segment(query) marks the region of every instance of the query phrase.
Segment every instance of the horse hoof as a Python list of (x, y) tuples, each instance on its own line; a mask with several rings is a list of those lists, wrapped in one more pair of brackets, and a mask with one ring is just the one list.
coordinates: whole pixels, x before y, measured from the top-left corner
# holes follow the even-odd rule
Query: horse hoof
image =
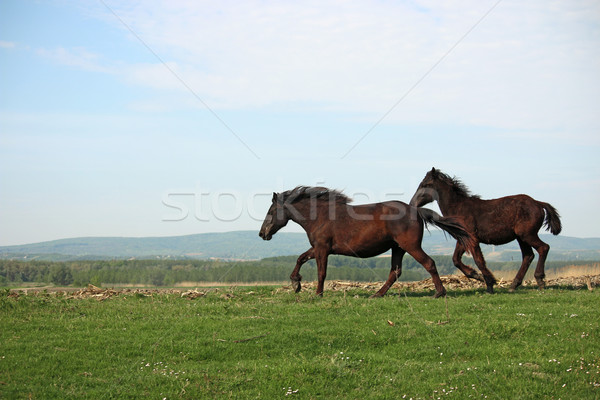
[(445, 291), (436, 292), (434, 296), (432, 297), (434, 298), (438, 298), (447, 296), (446, 295), (446, 291), (444, 290)]
[(539, 280), (537, 281), (538, 287), (540, 290), (542, 289), (545, 289), (546, 285), (544, 280)]
[(379, 298), (383, 297), (383, 295), (378, 293), (376, 293), (372, 295), (368, 298), (374, 299), (372, 298)]
[(292, 286), (295, 292), (296, 293), (300, 292), (301, 288), (301, 284), (300, 281), (292, 281)]
[(493, 287), (489, 286), (488, 286), (486, 290), (486, 293), (490, 294), (494, 294), (494, 290)]

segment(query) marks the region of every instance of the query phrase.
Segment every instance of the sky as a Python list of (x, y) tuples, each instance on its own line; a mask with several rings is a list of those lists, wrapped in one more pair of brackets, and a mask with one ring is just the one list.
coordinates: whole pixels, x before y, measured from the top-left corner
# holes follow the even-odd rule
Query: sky
[[(259, 229), (273, 194), (300, 185), (325, 186), (345, 191), (357, 204), (395, 199), (408, 202), (427, 171), (434, 167), (460, 179), (484, 199), (524, 193), (555, 206), (561, 214), (565, 236), (600, 237), (600, 111), (600, 3), (596, 1), (334, 1), (226, 1), (3, 0), (0, 4), (0, 246), (85, 236), (166, 236)], [(302, 231), (290, 222), (285, 231)]]

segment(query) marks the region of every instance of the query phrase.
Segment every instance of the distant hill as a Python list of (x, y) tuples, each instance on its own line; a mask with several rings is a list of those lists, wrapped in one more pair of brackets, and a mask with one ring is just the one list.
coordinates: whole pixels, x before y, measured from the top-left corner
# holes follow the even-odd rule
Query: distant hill
[(210, 233), (168, 237), (145, 237), (141, 238), (121, 237), (86, 237), (58, 240), (15, 246), (0, 246), (0, 258), (59, 260), (94, 259), (131, 258), (198, 258), (207, 259), (214, 258), (236, 260), (249, 260), (282, 255), (299, 254), (310, 247), (305, 233), (288, 233), (282, 232), (275, 235), (271, 241), (263, 241), (255, 231), (234, 231), (223, 233)]
[[(248, 260), (285, 255), (298, 255), (308, 249), (309, 245), (306, 234), (281, 232), (275, 235), (271, 241), (263, 241), (255, 231), (235, 231), (223, 233), (210, 233), (168, 237), (151, 237), (139, 238), (117, 237), (89, 237), (66, 239), (15, 246), (0, 246), (0, 259), (38, 259), (58, 261), (84, 259), (143, 258), (198, 258), (207, 259), (214, 258), (230, 260)], [(549, 260), (600, 260), (600, 238), (580, 238), (563, 236), (541, 235), (541, 238), (551, 246)], [(425, 251), (433, 255), (445, 255), (453, 253), (455, 240), (438, 230), (432, 230), (424, 234), (423, 245)], [(519, 247), (516, 241), (502, 246), (481, 246), (488, 261), (518, 261), (521, 257)]]

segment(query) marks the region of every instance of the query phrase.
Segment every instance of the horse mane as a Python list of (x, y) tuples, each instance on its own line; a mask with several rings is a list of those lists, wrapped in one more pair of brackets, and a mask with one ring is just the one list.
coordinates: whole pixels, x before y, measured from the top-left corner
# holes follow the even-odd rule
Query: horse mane
[(329, 189), (324, 187), (296, 186), (298, 187), (284, 192), (280, 195), (284, 202), (293, 203), (306, 199), (315, 199), (328, 201), (332, 200), (338, 203), (346, 204), (351, 202), (353, 200), (338, 190)]
[(446, 184), (450, 186), (455, 193), (461, 196), (475, 198), (480, 200), (480, 196), (472, 194), (469, 188), (460, 180), (456, 177), (452, 177), (444, 173), (439, 170), (435, 170), (435, 174), (434, 175), (435, 179), (439, 180)]

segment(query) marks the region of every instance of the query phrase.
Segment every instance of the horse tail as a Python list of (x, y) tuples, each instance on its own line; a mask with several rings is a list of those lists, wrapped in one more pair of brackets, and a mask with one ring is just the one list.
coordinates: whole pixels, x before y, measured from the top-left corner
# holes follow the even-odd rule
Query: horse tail
[(560, 220), (560, 216), (556, 209), (548, 203), (540, 202), (539, 203), (545, 211), (545, 216), (544, 225), (547, 231), (549, 231), (554, 235), (558, 235), (562, 229), (562, 225)]
[(443, 217), (431, 210), (426, 208), (422, 208), (418, 207), (416, 211), (426, 226), (430, 223), (448, 233), (464, 247), (468, 253), (473, 254), (476, 244), (476, 240), (472, 233), (468, 231), (459, 219), (452, 217)]

